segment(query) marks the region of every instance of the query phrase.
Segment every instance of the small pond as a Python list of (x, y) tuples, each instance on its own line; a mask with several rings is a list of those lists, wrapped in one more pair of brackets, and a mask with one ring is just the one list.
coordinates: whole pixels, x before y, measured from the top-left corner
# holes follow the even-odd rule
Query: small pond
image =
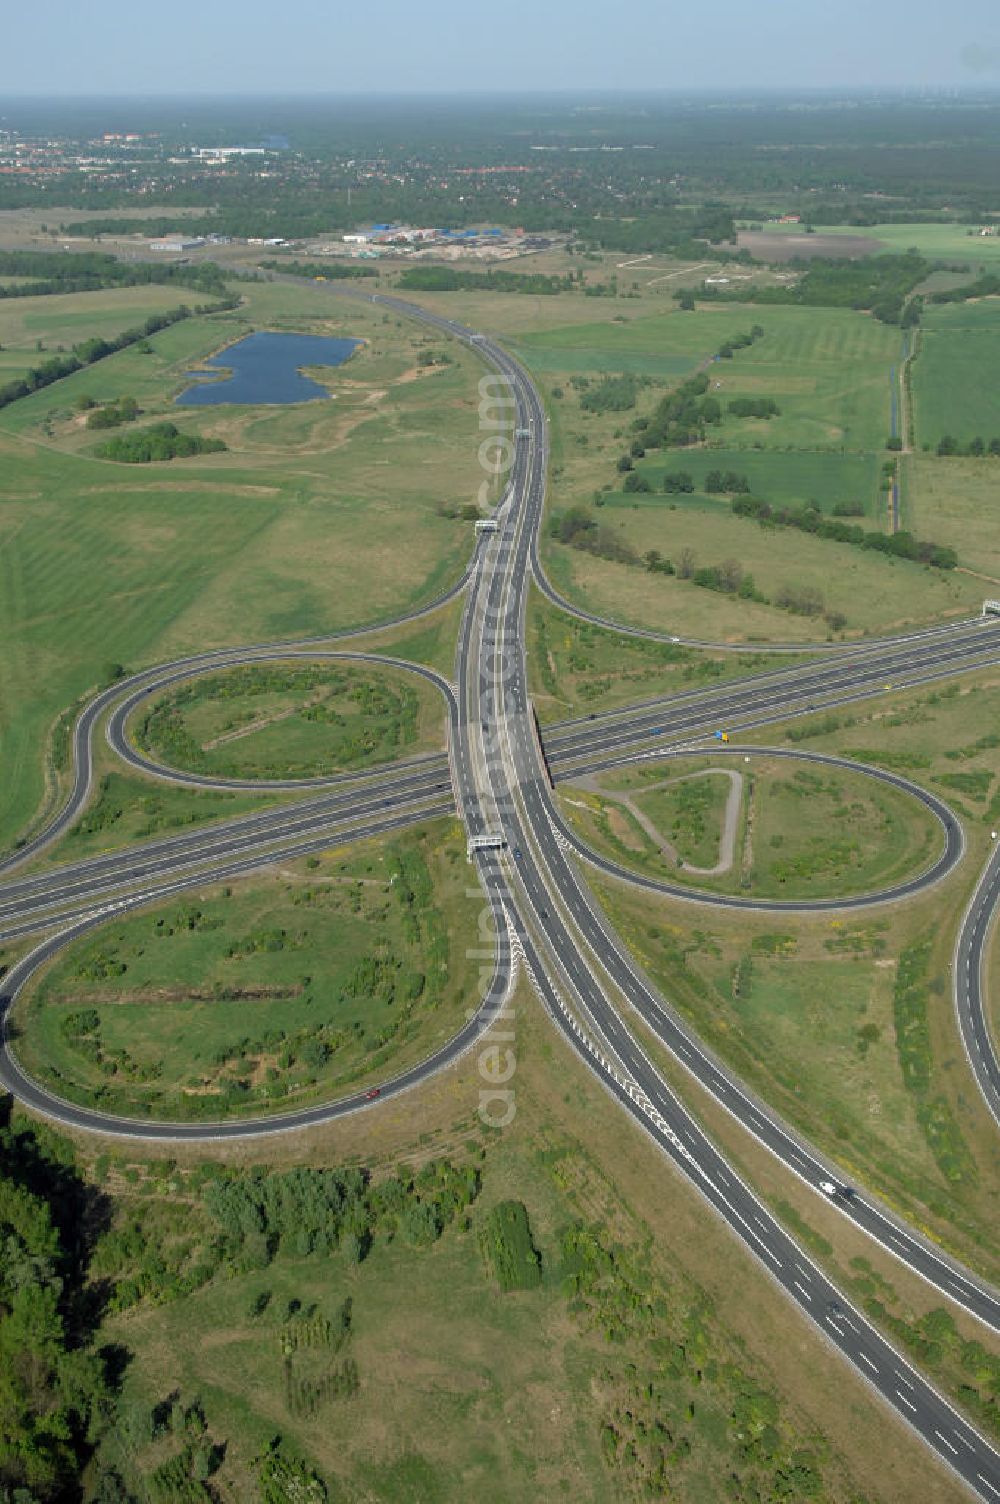
[(325, 388), (302, 373), (302, 366), (338, 366), (345, 362), (362, 341), (355, 339), (272, 332), (260, 332), (249, 335), (205, 362), (205, 366), (229, 373), (223, 379), (205, 378), (203, 372), (192, 371), (191, 376), (203, 377), (176, 399), (180, 405), (257, 404), (281, 405), (329, 398), (330, 394)]

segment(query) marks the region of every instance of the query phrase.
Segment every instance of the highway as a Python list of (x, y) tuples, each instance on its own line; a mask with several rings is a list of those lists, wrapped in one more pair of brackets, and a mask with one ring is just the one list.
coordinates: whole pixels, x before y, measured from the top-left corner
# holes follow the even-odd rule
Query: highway
[[(632, 707), (555, 724), (542, 732), (546, 762), (557, 783), (625, 764), (639, 757), (668, 756), (711, 735), (721, 719), (734, 734), (815, 709), (821, 710), (885, 693), (885, 662), (872, 669), (872, 649), (845, 653), (845, 661), (762, 674), (715, 688), (660, 697)], [(205, 831), (149, 843), (121, 854), (74, 864), (28, 879), (0, 881), (0, 935), (11, 916), (43, 915), (64, 897), (98, 894), (148, 878), (152, 866), (162, 861), (164, 872), (217, 854), (231, 856), (228, 833), (248, 852), (254, 835), (264, 844), (294, 811), (281, 810), (217, 823)], [(441, 793), (450, 776), (447, 757), (432, 754), (357, 773), (341, 773), (318, 779), (226, 780), (165, 767), (137, 750), (128, 737), (128, 722), (149, 694), (218, 668), (215, 654), (207, 665), (199, 659), (144, 672), (113, 709), (105, 735), (124, 763), (145, 774), (199, 788), (238, 788), (265, 792), (339, 788), (369, 799), (380, 786), (393, 798), (410, 793), (416, 809), (424, 792)], [(911, 686), (1000, 661), (1000, 624), (994, 622), (937, 633), (933, 645), (921, 644), (908, 667), (892, 657), (893, 682)], [(859, 907), (910, 894), (945, 875), (961, 857), (960, 827), (945, 804), (912, 782), (877, 768), (867, 772), (923, 801), (944, 827), (947, 846), (940, 862), (930, 871), (881, 894), (865, 894), (819, 906)], [(239, 661), (323, 656), (414, 667), (381, 654), (352, 653), (327, 646), (249, 650)], [(557, 813), (554, 817), (565, 839), (612, 875), (630, 875), (590, 852)], [(294, 805), (295, 820), (304, 822), (314, 810), (318, 827), (338, 805), (325, 799)], [(71, 823), (87, 795), (78, 778), (58, 826)], [(93, 767), (92, 741), (99, 718), (88, 705), (82, 718), (88, 734), (83, 765)], [(443, 677), (419, 666), (414, 669), (435, 684), (447, 701), (455, 692)], [(703, 901), (681, 884), (664, 884), (660, 889), (688, 901)], [(23, 864), (52, 838), (47, 834), (18, 854), (17, 864)], [(725, 906), (741, 906), (747, 899), (707, 899)], [(818, 906), (792, 901), (775, 905), (792, 910)], [(107, 692), (95, 702), (107, 709)], [(839, 765), (853, 770), (859, 765), (845, 760)], [(232, 665), (235, 649), (224, 660)]]
[(965, 913), (957, 939), (953, 964), (953, 994), (958, 1025), (970, 1066), (984, 1100), (996, 1123), (1000, 1128), (1000, 1065), (987, 1013), (986, 980), (988, 944), (995, 927), (1000, 904), (1000, 839), (995, 839), (995, 844)]
[[(614, 1006), (615, 989), (651, 1023), (680, 1060), (660, 999), (650, 993), (618, 937), (607, 926), (566, 858), (551, 823), (552, 804), (541, 752), (527, 708), (524, 636), (528, 552), (542, 513), (547, 443), (544, 415), (534, 387), (495, 347), (489, 355), (508, 374), (518, 395), (520, 425), (529, 425), (534, 437), (521, 473), (513, 477), (515, 505), (505, 507), (501, 529), (474, 576), (460, 640), (457, 679), (463, 690), (459, 740), (453, 749), (460, 806), (472, 836), (502, 828), (506, 843), (503, 854), (476, 854), (487, 892), (508, 911), (533, 984), (569, 1043), (638, 1122), (647, 1129), (773, 1278), (910, 1426), (983, 1498), (1000, 1485), (1000, 1456), (956, 1413), (836, 1290), (731, 1169), (665, 1083)], [(1000, 1303), (987, 1291), (977, 1295), (990, 1305), (993, 1325), (1000, 1314)], [(723, 1067), (716, 1065), (728, 1094), (741, 1094)], [(729, 1109), (743, 1120), (749, 1100), (744, 1096)], [(914, 1238), (907, 1261), (925, 1254)], [(768, 1114), (751, 1131), (769, 1131)]]
[[(494, 977), (472, 1021), (441, 1051), (382, 1087), (382, 1098), (406, 1090), (471, 1047), (502, 1009), (520, 961), (564, 1040), (716, 1212), (762, 1267), (864, 1380), (981, 1499), (1000, 1498), (1000, 1456), (834, 1287), (738, 1176), (667, 1085), (625, 1018), (638, 1016), (673, 1056), (750, 1132), (820, 1196), (820, 1181), (840, 1182), (836, 1170), (796, 1136), (709, 1053), (652, 987), (608, 924), (566, 849), (528, 699), (524, 620), (544, 498), (548, 446), (545, 418), (537, 392), (522, 368), (500, 347), (462, 327), (393, 298), (375, 299), (469, 342), (509, 380), (517, 403), (517, 426), (525, 430), (498, 515), (499, 533), (478, 547), (468, 579), (453, 691), (448, 692), (450, 789), (471, 839), (502, 839), (502, 846), (473, 852), (498, 934)], [(375, 1105), (363, 1096), (263, 1120), (191, 1125), (129, 1122), (55, 1100), (24, 1076), (9, 1045), (10, 1004), (26, 980), (60, 947), (108, 918), (107, 905), (49, 936), (4, 978), (4, 1038), (0, 1081), (30, 1106), (78, 1126), (157, 1139), (215, 1139), (287, 1131)], [(832, 1198), (839, 1211), (922, 1277), (995, 1330), (1000, 1330), (1000, 1299), (988, 1286), (952, 1262), (866, 1196), (841, 1193)], [(677, 697), (669, 736), (687, 737), (720, 715), (786, 716), (805, 694), (875, 695), (881, 669), (872, 658), (826, 689), (765, 683), (729, 684), (714, 693)], [(883, 653), (933, 676), (996, 660), (996, 629), (971, 624), (909, 635), (860, 654)], [(88, 795), (92, 728), (126, 691), (138, 701), (149, 677), (186, 667), (174, 664), (104, 692), (82, 714), (75, 733), (76, 779), (70, 802), (17, 860), (38, 852), (71, 823)], [(594, 756), (626, 756), (661, 734), (632, 715), (607, 718)], [(169, 881), (190, 886), (267, 857), (248, 850), (208, 857), (197, 873), (184, 872)], [(188, 659), (187, 666), (282, 655), (275, 644)], [(413, 817), (403, 806), (350, 827), (354, 836), (389, 830)], [(301, 836), (327, 846), (339, 812), (329, 809), (326, 834)], [(127, 907), (150, 899), (142, 888), (121, 902)], [(406, 775), (436, 777), (433, 766)]]

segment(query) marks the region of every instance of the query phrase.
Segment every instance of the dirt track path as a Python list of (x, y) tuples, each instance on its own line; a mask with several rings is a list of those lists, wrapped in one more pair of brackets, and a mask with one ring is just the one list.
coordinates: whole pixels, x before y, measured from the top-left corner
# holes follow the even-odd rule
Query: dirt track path
[(629, 812), (643, 831), (657, 846), (664, 855), (688, 872), (701, 877), (711, 877), (723, 875), (732, 869), (743, 793), (743, 774), (730, 768), (707, 768), (645, 786), (642, 792), (653, 792), (695, 778), (721, 774), (729, 779), (730, 786), (723, 818), (718, 862), (712, 867), (699, 867), (689, 863), (682, 863), (673, 844), (668, 841), (656, 825), (636, 804), (628, 793), (611, 791), (598, 785), (597, 774), (579, 779), (576, 785), (621, 805)]

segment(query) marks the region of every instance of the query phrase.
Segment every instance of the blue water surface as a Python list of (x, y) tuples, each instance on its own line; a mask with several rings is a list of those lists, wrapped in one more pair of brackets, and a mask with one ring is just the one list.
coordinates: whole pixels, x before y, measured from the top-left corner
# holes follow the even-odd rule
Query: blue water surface
[(280, 405), (329, 398), (331, 394), (321, 385), (302, 374), (301, 366), (337, 366), (345, 362), (362, 341), (354, 339), (271, 332), (260, 332), (249, 335), (205, 362), (206, 366), (227, 371), (226, 379), (201, 380), (184, 391), (176, 400), (180, 405), (257, 404)]

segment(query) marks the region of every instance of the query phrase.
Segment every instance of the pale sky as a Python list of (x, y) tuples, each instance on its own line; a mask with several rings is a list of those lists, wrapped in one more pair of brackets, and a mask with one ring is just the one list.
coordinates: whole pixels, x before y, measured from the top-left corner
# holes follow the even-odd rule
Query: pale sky
[(443, 93), (472, 91), (782, 89), (1000, 85), (1000, 7), (997, 0), (736, 0), (627, 0), (623, 5), (581, 0), (499, 0), (490, 6), (471, 0), (291, 0), (115, 0), (9, 0), (0, 34), (0, 96), (235, 94)]

